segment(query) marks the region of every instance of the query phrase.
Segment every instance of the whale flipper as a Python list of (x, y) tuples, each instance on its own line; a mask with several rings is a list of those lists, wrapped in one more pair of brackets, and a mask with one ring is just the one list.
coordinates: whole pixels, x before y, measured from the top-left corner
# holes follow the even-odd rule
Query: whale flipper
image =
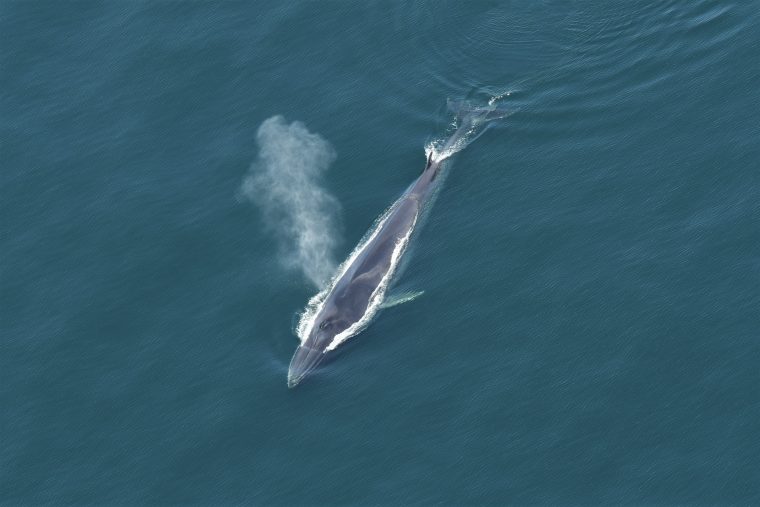
[(424, 294), (424, 291), (404, 291), (389, 295), (381, 305), (380, 308), (383, 309), (388, 308), (412, 301), (420, 296)]

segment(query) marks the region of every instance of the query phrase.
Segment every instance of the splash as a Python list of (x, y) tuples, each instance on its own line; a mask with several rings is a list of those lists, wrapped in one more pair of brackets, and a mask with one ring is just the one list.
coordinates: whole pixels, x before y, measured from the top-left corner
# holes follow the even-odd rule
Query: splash
[(501, 94), (490, 97), (486, 106), (477, 106), (465, 101), (448, 101), (448, 107), (456, 113), (456, 114), (448, 130), (454, 132), (447, 138), (436, 139), (426, 144), (425, 149), (426, 156), (432, 156), (432, 161), (441, 162), (462, 150), (482, 135), (490, 125), (492, 120), (506, 118), (516, 111), (499, 109), (498, 102), (502, 99), (511, 95), (511, 90)]
[[(426, 158), (432, 155), (433, 162), (441, 162), (457, 153), (465, 148), (480, 135), (478, 126), (470, 126), (454, 139), (455, 136), (448, 138), (437, 139), (429, 142), (425, 145), (425, 154)], [(456, 128), (457, 126), (456, 120), (452, 125)]]
[(335, 270), (334, 252), (339, 240), (339, 202), (321, 185), (323, 176), (337, 156), (331, 145), (320, 136), (307, 130), (303, 123), (295, 121), (289, 124), (279, 115), (265, 120), (257, 131), (258, 157), (251, 167), (242, 184), (242, 195), (257, 205), (263, 214), (266, 225), (277, 238), (285, 267), (300, 270), (316, 287), (322, 287)]

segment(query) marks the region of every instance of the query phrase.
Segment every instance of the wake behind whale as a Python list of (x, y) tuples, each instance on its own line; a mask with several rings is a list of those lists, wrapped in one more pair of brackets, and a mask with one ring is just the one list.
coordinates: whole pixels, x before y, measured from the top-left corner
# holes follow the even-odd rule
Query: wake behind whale
[(443, 180), (440, 176), (444, 169), (444, 161), (467, 146), (484, 132), (491, 120), (505, 117), (509, 114), (496, 108), (497, 97), (493, 97), (486, 107), (473, 107), (466, 103), (449, 103), (457, 114), (454, 132), (449, 138), (431, 143), (426, 146), (427, 161), (423, 172), (389, 208), (381, 214), (353, 251), (339, 267), (327, 286), (310, 300), (299, 321), (297, 333), (301, 342), (291, 361), (288, 374), (288, 387), (295, 387), (320, 364), (327, 354), (351, 337), (361, 332), (372, 321), (384, 302), (388, 288), (397, 274), (399, 265), (413, 234), (430, 208)]

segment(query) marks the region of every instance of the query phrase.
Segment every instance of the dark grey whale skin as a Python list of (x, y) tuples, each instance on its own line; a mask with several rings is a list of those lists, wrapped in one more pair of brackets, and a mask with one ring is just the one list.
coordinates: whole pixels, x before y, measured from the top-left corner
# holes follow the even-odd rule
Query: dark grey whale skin
[[(337, 281), (327, 296), (308, 337), (298, 347), (290, 363), (288, 375), (288, 387), (295, 387), (318, 366), (327, 354), (327, 350), (334, 337), (360, 320), (366, 312), (372, 295), (390, 269), (394, 249), (400, 239), (407, 236), (415, 226), (424, 207), (435, 193), (437, 178), (446, 155), (434, 161), (431, 154), (421, 175), (396, 202), (379, 231)], [(468, 144), (483, 132), (473, 137), (474, 131), (490, 119), (503, 118), (506, 114), (491, 107), (467, 111), (459, 127), (443, 146), (440, 152), (446, 154), (460, 150), (455, 148), (460, 141)]]

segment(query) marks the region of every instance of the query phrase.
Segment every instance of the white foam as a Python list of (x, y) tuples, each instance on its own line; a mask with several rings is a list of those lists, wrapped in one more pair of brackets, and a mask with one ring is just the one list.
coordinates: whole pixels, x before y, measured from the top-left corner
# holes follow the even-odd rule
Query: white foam
[(457, 153), (465, 148), (482, 134), (483, 130), (481, 127), (486, 122), (480, 121), (471, 122), (468, 128), (460, 132), (458, 128), (458, 124), (456, 120), (451, 124), (456, 131), (451, 138), (445, 138), (434, 140), (426, 144), (425, 149), (426, 157), (432, 155), (433, 162), (441, 162)]
[[(441, 162), (462, 150), (484, 133), (489, 122), (488, 114), (496, 109), (499, 101), (510, 96), (513, 92), (509, 90), (490, 97), (486, 107), (466, 106), (472, 109), (469, 113), (458, 112), (449, 128), (454, 131), (450, 138), (438, 139), (428, 143), (425, 147), (426, 156), (432, 155), (432, 161)], [(506, 112), (497, 117), (505, 117), (511, 114)]]

